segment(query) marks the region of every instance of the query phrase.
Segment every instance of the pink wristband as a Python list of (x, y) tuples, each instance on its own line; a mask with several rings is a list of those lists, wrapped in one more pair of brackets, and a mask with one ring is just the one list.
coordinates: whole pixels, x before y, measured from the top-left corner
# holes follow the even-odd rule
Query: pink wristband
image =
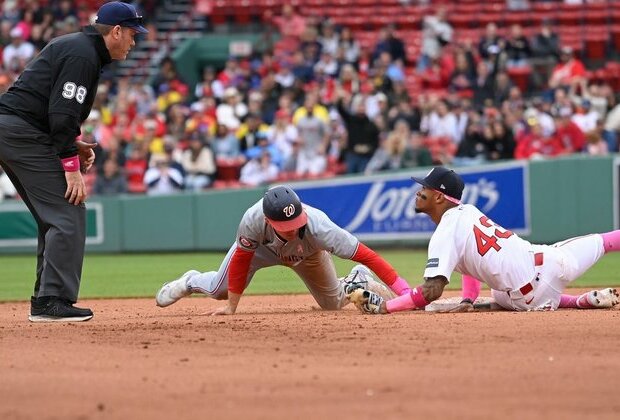
[(390, 300), (386, 302), (386, 308), (389, 313), (413, 309), (423, 309), (428, 303), (424, 297), (422, 292), (422, 288), (423, 287), (419, 286), (412, 290), (408, 293)]
[(80, 164), (78, 156), (77, 155), (72, 157), (61, 159), (61, 161), (64, 171), (69, 172), (75, 172), (80, 170)]
[(411, 289), (406, 280), (401, 277), (397, 277), (397, 278), (392, 284), (390, 287), (397, 295), (401, 296), (410, 291)]

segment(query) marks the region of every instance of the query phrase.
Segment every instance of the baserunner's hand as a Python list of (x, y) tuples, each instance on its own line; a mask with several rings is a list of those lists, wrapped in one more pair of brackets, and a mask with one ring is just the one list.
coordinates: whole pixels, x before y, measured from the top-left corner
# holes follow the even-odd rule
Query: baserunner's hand
[(211, 316), (224, 315), (233, 315), (236, 311), (228, 305), (224, 306), (216, 309), (209, 312), (206, 313)]

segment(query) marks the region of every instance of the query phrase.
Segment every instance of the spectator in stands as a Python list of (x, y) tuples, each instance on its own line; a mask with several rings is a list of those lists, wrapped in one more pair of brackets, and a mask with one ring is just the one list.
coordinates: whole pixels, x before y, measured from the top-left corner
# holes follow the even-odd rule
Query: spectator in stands
[(491, 126), (488, 124), (483, 124), (480, 118), (476, 119), (470, 119), (466, 128), (463, 139), (458, 146), (453, 163), (457, 166), (475, 165), (483, 163), (487, 160), (488, 146), (487, 139), (492, 139), (493, 133)]
[(341, 30), (339, 42), (339, 47), (342, 51), (343, 57), (345, 62), (353, 65), (357, 65), (360, 55), (360, 47), (358, 42), (354, 37), (350, 28), (345, 26)]
[(552, 136), (555, 131), (555, 123), (553, 118), (550, 113), (550, 103), (544, 100), (540, 97), (534, 97), (532, 100), (532, 107), (525, 110), (525, 117), (536, 120), (540, 124), (543, 136), (547, 137)]
[(328, 155), (328, 161), (335, 165), (344, 162), (345, 152), (347, 144), (347, 131), (337, 111), (333, 109), (330, 111), (329, 136), (328, 143), (329, 143), (327, 155)]
[(215, 137), (213, 141), (212, 146), (214, 152), (217, 160), (232, 161), (244, 160), (242, 157), (239, 142), (234, 132), (234, 128), (229, 127), (225, 124), (218, 124)]
[(223, 102), (217, 106), (216, 112), (217, 122), (226, 126), (231, 129), (236, 129), (241, 125), (241, 120), (246, 117), (248, 110), (247, 105), (243, 103), (239, 91), (233, 87), (229, 87), (224, 91)]
[(509, 99), (511, 90), (513, 88), (513, 84), (507, 72), (501, 70), (497, 75), (495, 83), (494, 92), (494, 104), (499, 107), (505, 100)]
[(55, 21), (63, 21), (68, 18), (71, 17), (77, 20), (78, 19), (76, 6), (73, 0), (59, 0), (52, 9), (54, 14)]
[(260, 156), (250, 160), (241, 168), (240, 181), (243, 184), (252, 186), (265, 185), (275, 181), (279, 174), (278, 166), (271, 161), (271, 156), (268, 151), (264, 151)]
[(585, 78), (585, 68), (582, 62), (578, 59), (574, 57), (573, 50), (571, 47), (566, 46), (561, 49), (560, 61), (553, 70), (548, 83), (549, 88), (554, 89), (562, 87), (565, 88), (569, 88), (574, 85), (579, 85)]
[(128, 191), (132, 193), (141, 193), (146, 191), (146, 187), (144, 183), (144, 176), (148, 168), (147, 154), (144, 147), (141, 147), (137, 144), (133, 144), (130, 150), (130, 154), (124, 166), (127, 179)]
[(35, 51), (34, 45), (24, 39), (22, 27), (15, 27), (10, 31), (11, 43), (5, 47), (2, 52), (4, 65), (5, 69), (15, 74), (21, 73), (21, 72), (29, 61), (34, 57)]
[[(97, 166), (97, 173), (103, 173), (103, 163), (108, 160), (114, 160), (119, 168), (124, 168), (127, 160), (126, 153), (126, 144), (120, 140), (117, 136), (111, 136), (108, 140), (105, 147), (101, 147), (99, 154), (96, 147), (96, 156), (95, 163)], [(97, 161), (99, 156), (101, 156), (101, 160)]]
[(578, 153), (582, 152), (585, 146), (585, 136), (581, 129), (573, 122), (571, 120), (573, 113), (572, 109), (569, 107), (562, 107), (555, 110), (553, 114), (556, 129), (555, 136), (563, 148), (565, 153)]
[(320, 75), (324, 76), (328, 78), (335, 78), (338, 76), (340, 69), (339, 63), (336, 60), (334, 55), (327, 51), (323, 51), (319, 60), (313, 67), (314, 72), (317, 76)]
[(396, 36), (395, 29), (396, 29), (394, 24), (389, 24), (380, 30), (379, 40), (375, 47), (373, 55), (373, 60), (379, 59), (380, 55), (387, 52), (392, 61), (400, 61), (401, 63), (405, 63), (406, 55), (403, 41)]
[(17, 192), (14, 187), (11, 181), (7, 175), (4, 171), (2, 167), (0, 167), (0, 203), (6, 199), (12, 199), (17, 197)]
[(291, 70), (293, 75), (295, 79), (300, 80), (304, 83), (310, 82), (314, 77), (314, 63), (310, 60), (306, 59), (302, 51), (298, 50), (293, 53), (291, 60)]
[(480, 109), (488, 101), (494, 99), (495, 93), (495, 88), (499, 67), (500, 55), (498, 49), (489, 61), (479, 61), (476, 66), (476, 77), (474, 85), (473, 103), (475, 108)]
[(418, 163), (431, 164), (430, 153), (426, 151), (428, 159), (424, 162), (419, 161), (423, 159), (422, 154), (424, 149), (420, 148), (415, 149), (411, 148), (412, 140), (411, 141), (412, 134), (407, 121), (403, 120), (396, 121), (394, 130), (390, 133), (373, 155), (365, 169), (365, 174), (371, 174), (380, 171), (405, 169), (405, 167), (422, 166)]
[(146, 172), (144, 176), (144, 183), (145, 183), (148, 195), (155, 195), (170, 194), (180, 192), (184, 186), (184, 179), (182, 173), (177, 169), (171, 166), (171, 161), (168, 155), (154, 155), (151, 159), (152, 165)]
[(558, 61), (560, 56), (560, 46), (558, 34), (552, 30), (552, 22), (548, 19), (544, 19), (541, 25), (540, 30), (534, 37), (531, 47), (533, 56), (530, 60), (533, 66), (534, 70), (532, 75), (535, 86), (540, 89), (545, 87), (550, 76), (551, 72)]
[(521, 25), (517, 24), (512, 24), (510, 31), (510, 35), (506, 40), (505, 50), (507, 55), (507, 60), (506, 65), (508, 68), (523, 67), (529, 67), (529, 60), (532, 55), (532, 52), (529, 41), (523, 32)]
[(327, 165), (327, 154), (329, 135), (329, 127), (325, 119), (315, 113), (315, 104), (314, 93), (307, 96), (304, 106), (305, 112), (297, 119), (296, 126), (301, 145), (301, 149), (298, 157), (297, 174), (303, 174), (318, 175), (324, 171)]
[(513, 133), (507, 127), (504, 122), (500, 120), (492, 121), (492, 131), (493, 135), (492, 138), (486, 138), (487, 142), (487, 161), (508, 160), (514, 158), (514, 151), (516, 146)]
[(301, 36), (301, 43), (300, 48), (304, 53), (306, 59), (310, 62), (315, 63), (319, 60), (322, 50), (322, 46), (318, 39), (318, 32), (315, 26), (307, 26)]
[(298, 41), (306, 28), (306, 21), (304, 17), (296, 11), (293, 5), (289, 3), (285, 3), (282, 8), (282, 16), (272, 16), (271, 12), (267, 12), (267, 17), (272, 19), (272, 21), (276, 26), (283, 39)]
[(239, 127), (236, 133), (240, 146), (240, 151), (245, 152), (258, 144), (258, 137), (266, 134), (269, 128), (269, 126), (263, 122), (261, 115), (256, 113), (252, 113), (247, 115), (245, 122)]
[[(424, 72), (430, 66), (432, 61), (440, 57), (443, 47), (452, 41), (453, 29), (446, 19), (446, 11), (443, 7), (439, 7), (435, 15), (425, 16), (422, 23), (423, 27), (422, 34), (422, 45), (421, 54), (418, 60), (417, 68), (419, 73)], [(392, 55), (395, 59), (397, 57)]]
[(547, 137), (543, 135), (540, 126), (537, 121), (531, 119), (529, 128), (523, 131), (519, 136), (515, 150), (515, 159), (541, 159), (558, 156), (564, 154), (565, 150), (558, 137), (554, 136)]
[(319, 103), (319, 98), (317, 92), (307, 92), (304, 101), (304, 105), (296, 109), (293, 115), (292, 122), (297, 125), (299, 119), (308, 115), (311, 114), (326, 123), (330, 122), (329, 121), (329, 113), (326, 107)]
[(5, 19), (0, 19), (0, 51), (5, 47), (11, 43), (11, 39), (10, 32), (13, 28), (13, 24), (9, 19), (3, 18)]
[(158, 93), (170, 90), (170, 85), (173, 81), (177, 81), (183, 83), (181, 78), (177, 71), (175, 62), (171, 57), (167, 56), (160, 61), (159, 71), (152, 81), (151, 86), (154, 92)]
[(618, 140), (617, 142), (618, 133), (620, 133), (620, 103), (613, 108), (608, 113), (604, 120), (603, 131), (603, 136), (608, 145), (608, 150), (614, 152), (618, 151)]
[(596, 129), (591, 131), (586, 134), (586, 146), (585, 151), (588, 155), (595, 156), (605, 156), (609, 154), (608, 145), (603, 136), (604, 124), (602, 120), (598, 120)]
[(455, 67), (449, 79), (449, 89), (454, 92), (458, 92), (467, 96), (472, 95), (474, 90), (476, 79), (476, 73), (474, 57), (470, 48), (466, 48), (455, 53)]
[[(44, 8), (42, 12), (42, 16), (40, 25), (41, 31), (41, 36), (39, 42), (43, 44), (40, 45), (43, 46), (48, 42), (55, 36), (54, 23), (55, 19), (52, 10), (48, 8)], [(33, 40), (36, 46), (36, 40)]]
[[(341, 90), (338, 92), (337, 109), (347, 130), (347, 134), (348, 138), (345, 159), (348, 173), (362, 173), (373, 155), (379, 146), (379, 129), (375, 123), (369, 119), (366, 113), (365, 97), (359, 93), (353, 97)], [(346, 107), (350, 106), (351, 111)]]
[(202, 79), (196, 85), (194, 91), (194, 95), (199, 99), (205, 97), (215, 96), (219, 98), (223, 96), (223, 88), (221, 83), (216, 83), (216, 75), (215, 68), (211, 66), (204, 66), (202, 73)]
[(206, 144), (206, 140), (203, 134), (198, 131), (194, 131), (189, 136), (187, 149), (182, 152), (181, 159), (181, 163), (185, 172), (185, 189), (192, 191), (199, 191), (211, 185), (215, 177), (217, 168), (214, 154), (210, 147)]
[(128, 191), (127, 180), (125, 176), (121, 171), (116, 159), (106, 159), (103, 164), (103, 170), (97, 177), (95, 181), (93, 192), (96, 195), (115, 195), (125, 193)]
[(319, 39), (318, 39), (321, 44), (322, 48), (322, 52), (326, 52), (330, 54), (334, 57), (336, 56), (338, 51), (340, 40), (339, 36), (335, 29), (333, 22), (328, 19), (322, 23)]
[(430, 114), (423, 117), (421, 123), (421, 131), (431, 137), (440, 138), (438, 137), (443, 137), (447, 138), (456, 145), (460, 142), (457, 119), (453, 112), (451, 111), (450, 106), (445, 100), (438, 100)]
[(293, 64), (287, 60), (284, 60), (280, 65), (279, 69), (274, 77), (275, 81), (280, 87), (281, 89), (285, 89), (290, 88), (294, 85), (296, 78), (295, 74), (293, 72), (292, 68)]
[(30, 40), (32, 31), (34, 24), (34, 13), (33, 9), (27, 8), (23, 10), (21, 20), (15, 26), (15, 28), (20, 28), (22, 32), (22, 36), (24, 40)]
[(397, 121), (402, 120), (406, 121), (411, 131), (416, 133), (420, 131), (421, 116), (420, 111), (417, 107), (413, 107), (411, 101), (406, 99), (402, 99), (396, 102), (395, 101), (395, 106), (391, 108), (388, 114), (388, 126), (390, 130), (393, 130)]
[(485, 60), (493, 60), (498, 53), (502, 52), (504, 46), (503, 39), (497, 32), (497, 25), (492, 22), (486, 24), (485, 33), (480, 40), (478, 44), (478, 52), (480, 56)]
[(581, 103), (576, 107), (575, 112), (571, 117), (571, 121), (577, 125), (583, 133), (587, 136), (592, 132), (596, 130), (598, 126), (598, 122), (602, 120), (602, 116), (596, 111), (592, 109), (592, 105), (590, 99), (582, 99)]
[(270, 144), (274, 145), (282, 156), (284, 160), (288, 159), (292, 153), (293, 144), (297, 139), (299, 135), (296, 127), (290, 122), (290, 115), (288, 111), (282, 108), (275, 113), (275, 122), (267, 131), (267, 138)]
[(245, 151), (245, 156), (248, 161), (260, 157), (264, 152), (268, 152), (270, 156), (270, 162), (274, 164), (279, 168), (281, 168), (284, 162), (284, 157), (280, 152), (276, 145), (270, 143), (266, 132), (258, 132), (256, 138), (256, 145), (252, 147)]

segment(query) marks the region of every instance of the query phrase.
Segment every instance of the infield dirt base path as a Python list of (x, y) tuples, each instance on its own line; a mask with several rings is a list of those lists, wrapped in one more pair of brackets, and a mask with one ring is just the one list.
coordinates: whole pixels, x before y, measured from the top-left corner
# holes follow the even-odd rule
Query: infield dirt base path
[(437, 314), (415, 312), (385, 316), (363, 316), (350, 307), (340, 312), (319, 311), (310, 295), (243, 297), (237, 316), (212, 318), (202, 313), (223, 303), (204, 298), (185, 299), (165, 309), (155, 307), (153, 299), (97, 300), (79, 302), (95, 310), (95, 319), (83, 324), (34, 324), (27, 322), (28, 303), (0, 303), (0, 419), (373, 419), (518, 419), (620, 419), (620, 310), (564, 310), (542, 313), (487, 312), (470, 314)]

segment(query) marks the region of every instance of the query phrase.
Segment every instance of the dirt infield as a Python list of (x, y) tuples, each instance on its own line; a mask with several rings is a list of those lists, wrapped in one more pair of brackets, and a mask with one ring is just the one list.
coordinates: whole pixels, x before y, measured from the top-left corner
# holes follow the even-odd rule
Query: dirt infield
[(563, 310), (545, 313), (517, 313), (437, 314), (417, 312), (387, 316), (362, 316), (351, 308), (338, 312), (321, 312), (309, 295), (244, 297), (238, 314), (231, 317), (208, 317), (201, 313), (222, 303), (203, 298), (186, 299), (166, 309), (157, 308), (152, 300), (98, 300), (81, 302), (95, 310), (95, 319), (85, 324), (34, 324), (27, 322), (27, 303), (0, 303), (0, 419), (372, 419), (575, 418), (620, 419), (620, 310)]

